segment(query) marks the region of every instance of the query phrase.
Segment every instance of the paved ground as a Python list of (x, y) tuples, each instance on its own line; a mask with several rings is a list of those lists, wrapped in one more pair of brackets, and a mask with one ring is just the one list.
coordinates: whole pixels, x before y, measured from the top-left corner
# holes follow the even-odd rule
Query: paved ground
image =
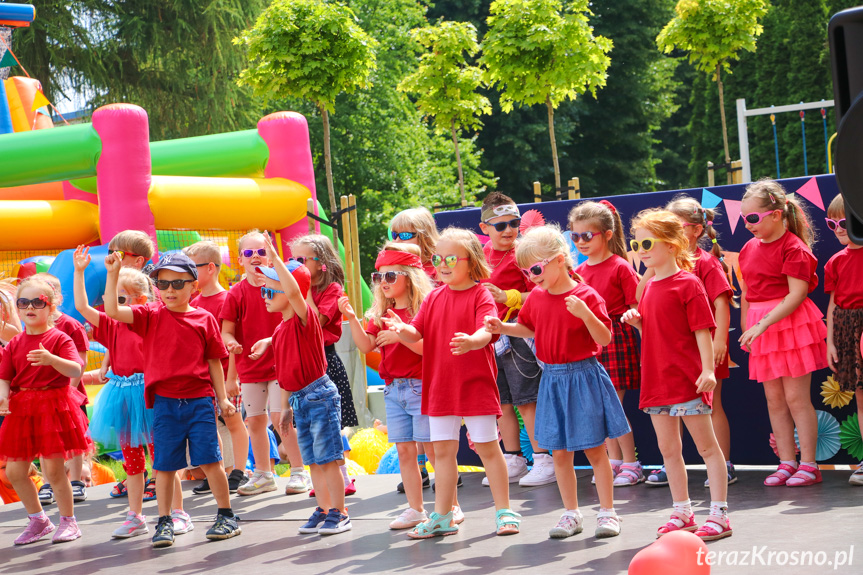
[[(467, 518), (458, 535), (426, 541), (411, 541), (401, 532), (389, 531), (387, 525), (405, 505), (404, 497), (395, 492), (398, 476), (369, 476), (357, 478), (358, 493), (348, 499), (354, 531), (334, 536), (297, 535), (297, 528), (313, 510), (311, 500), (304, 495), (287, 497), (280, 493), (233, 499), (235, 511), (241, 516), (242, 535), (228, 541), (210, 542), (203, 537), (216, 509), (212, 497), (191, 495), (192, 482), (185, 484), (187, 511), (195, 518), (196, 530), (178, 537), (172, 549), (152, 550), (148, 537), (112, 541), (109, 534), (121, 522), (125, 512), (124, 501), (108, 498), (109, 485), (90, 489), (88, 501), (75, 507), (85, 537), (72, 543), (53, 545), (48, 540), (17, 549), (11, 544), (27, 521), (20, 503), (0, 507), (0, 574), (62, 573), (67, 575), (110, 573), (114, 575), (167, 573), (181, 575), (214, 572), (253, 575), (276, 572), (377, 574), (416, 571), (424, 573), (487, 573), (537, 569), (544, 573), (625, 573), (634, 554), (654, 541), (655, 529), (667, 519), (671, 499), (667, 489), (642, 486), (615, 489), (616, 508), (624, 519), (621, 537), (597, 541), (592, 536), (598, 504), (588, 471), (579, 471), (579, 496), (586, 519), (586, 532), (566, 540), (548, 540), (546, 531), (557, 522), (561, 504), (556, 485), (533, 488), (512, 487), (512, 507), (524, 515), (521, 534), (509, 537), (495, 537), (491, 491), (481, 485), (482, 473), (464, 474), (465, 486), (458, 492)], [(737, 554), (723, 556), (724, 564), (713, 566), (713, 573), (780, 573), (787, 575), (809, 572), (859, 573), (863, 560), (863, 489), (847, 485), (848, 471), (827, 471), (822, 485), (802, 489), (762, 487), (765, 471), (741, 471), (739, 483), (728, 488), (734, 537), (709, 544), (711, 551)], [(704, 471), (690, 471), (690, 490), (700, 518), (705, 516), (710, 497), (703, 485)], [(795, 552), (811, 552), (814, 561), (824, 560), (823, 568), (792, 566)], [(156, 511), (155, 501), (145, 504), (152, 530)], [(754, 557), (742, 555), (762, 546), (767, 547)], [(428, 489), (424, 495), (430, 509), (434, 495)], [(844, 557), (846, 564), (834, 570), (833, 562)], [(46, 508), (57, 523), (56, 505)]]

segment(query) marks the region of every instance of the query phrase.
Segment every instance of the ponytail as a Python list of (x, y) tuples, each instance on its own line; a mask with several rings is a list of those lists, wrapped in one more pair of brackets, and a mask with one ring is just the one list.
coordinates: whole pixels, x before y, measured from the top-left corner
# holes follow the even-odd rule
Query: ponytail
[(799, 237), (811, 250), (814, 245), (816, 240), (814, 231), (809, 222), (809, 219), (801, 203), (793, 195), (786, 195), (786, 204), (783, 210), (783, 216), (787, 221), (787, 230)]

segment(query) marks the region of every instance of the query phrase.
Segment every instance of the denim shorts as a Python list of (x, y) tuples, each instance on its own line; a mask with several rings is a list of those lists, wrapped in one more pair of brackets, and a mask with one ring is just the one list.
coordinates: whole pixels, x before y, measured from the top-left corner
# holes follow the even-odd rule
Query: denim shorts
[(335, 384), (325, 375), (300, 390), (293, 392), (290, 397), (290, 404), (294, 412), (299, 447), (305, 464), (311, 465), (315, 464), (320, 465), (344, 459), (341, 431), (341, 398)]
[(421, 413), (421, 403), (422, 381), (418, 379), (396, 378), (384, 388), (384, 397), (389, 441), (393, 443), (414, 442), (430, 442), (429, 417)]
[(700, 397), (689, 401), (670, 405), (643, 408), (644, 412), (651, 415), (690, 416), (695, 415), (708, 415), (712, 414), (712, 408), (703, 402)]
[(159, 471), (175, 471), (187, 468), (187, 447), (191, 466), (198, 466), (218, 462), (222, 460), (218, 439), (214, 401), (212, 397), (174, 399), (156, 395), (154, 402), (154, 455), (153, 468)]

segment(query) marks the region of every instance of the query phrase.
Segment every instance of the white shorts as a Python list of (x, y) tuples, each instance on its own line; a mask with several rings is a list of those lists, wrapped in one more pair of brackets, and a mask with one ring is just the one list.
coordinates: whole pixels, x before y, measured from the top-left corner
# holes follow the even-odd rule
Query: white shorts
[(277, 380), (272, 380), (267, 382), (253, 383), (241, 383), (242, 394), (242, 398), (247, 417), (267, 414), (268, 408), (270, 413), (279, 413), (282, 411), (281, 394), (281, 389)]
[(498, 442), (497, 415), (464, 416), (452, 416), (429, 416), (430, 437), (431, 441), (460, 441), (460, 428), (463, 420), (474, 443)]

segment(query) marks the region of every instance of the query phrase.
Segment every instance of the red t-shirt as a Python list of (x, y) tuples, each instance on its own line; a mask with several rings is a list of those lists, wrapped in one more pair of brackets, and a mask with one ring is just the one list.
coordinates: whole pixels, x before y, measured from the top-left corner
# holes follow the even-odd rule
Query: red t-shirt
[(235, 322), (235, 338), (243, 347), (243, 352), (235, 356), (237, 372), (241, 383), (258, 383), (276, 380), (275, 362), (270, 348), (257, 360), (252, 360), (248, 357), (254, 344), (259, 340), (271, 337), (280, 322), (280, 314), (268, 312), (261, 294), (261, 288), (253, 286), (244, 278), (232, 287), (225, 298), (219, 319)]
[(824, 292), (829, 293), (834, 293), (835, 304), (842, 309), (857, 309), (863, 307), (863, 248), (852, 249), (847, 247), (830, 258), (825, 267)]
[(72, 340), (68, 335), (56, 328), (50, 328), (44, 333), (37, 335), (32, 335), (22, 332), (12, 338), (6, 347), (0, 362), (0, 379), (10, 381), (12, 390), (17, 390), (21, 388), (40, 388), (47, 387), (60, 388), (70, 385), (71, 379), (61, 374), (51, 366), (32, 366), (26, 357), (30, 351), (39, 349), (40, 344), (51, 353), (63, 359), (74, 361), (80, 365), (84, 365)]
[[(86, 330), (82, 324), (75, 319), (61, 312), (54, 322), (54, 327), (69, 335), (79, 353), (86, 355), (89, 348), (89, 342)], [(87, 397), (86, 388), (82, 380), (78, 381), (76, 388), (86, 397), (82, 405), (90, 404)]]
[[(422, 356), (417, 354), (401, 343), (395, 343), (380, 347), (381, 361), (379, 365), (379, 374), (386, 384), (391, 384), (394, 379), (401, 378), (422, 379)], [(369, 322), (365, 331), (375, 338), (382, 329), (373, 322)], [(412, 318), (408, 315), (408, 309), (392, 309), (405, 323), (410, 323)]]
[(155, 395), (172, 398), (214, 397), (213, 383), (210, 376), (208, 360), (225, 358), (227, 354), (217, 323), (209, 312), (199, 309), (184, 313), (173, 312), (161, 303), (150, 303), (131, 306), (134, 318), (131, 329), (143, 337), (144, 355), (145, 397), (147, 408), (152, 407)]
[(588, 285), (595, 289), (604, 301), (610, 317), (619, 317), (632, 305), (637, 304), (636, 291), (639, 281), (639, 277), (630, 263), (625, 259), (615, 254), (602, 262), (595, 265), (589, 265), (587, 261), (578, 266), (575, 271), (581, 276)]
[(580, 361), (599, 354), (602, 348), (591, 336), (583, 320), (574, 316), (567, 310), (565, 298), (574, 295), (585, 302), (589, 308), (606, 327), (612, 329), (612, 322), (606, 310), (605, 302), (594, 288), (582, 282), (578, 282), (572, 290), (562, 294), (552, 294), (542, 289), (535, 290), (528, 296), (517, 321), (535, 332), (536, 356), (542, 362), (552, 364), (564, 364)]
[(323, 335), (319, 320), (307, 304), (307, 321), (305, 327), (296, 314), (289, 320), (282, 320), (276, 328), (272, 339), (278, 382), (283, 389), (292, 392), (299, 391), (325, 374), (327, 369), (327, 363), (324, 350)]
[(341, 285), (334, 282), (319, 292), (315, 287), (311, 287), (312, 297), (314, 302), (320, 314), (329, 319), (323, 327), (323, 340), (325, 346), (333, 345), (341, 338), (342, 332), (342, 316), (338, 308), (338, 300), (344, 293)]
[(700, 248), (697, 248), (696, 256), (694, 268), (692, 271), (701, 281), (705, 289), (709, 301), (712, 305), (715, 300), (725, 293), (730, 299), (733, 295), (733, 290), (723, 269), (720, 261), (712, 254)]
[[(688, 272), (681, 271), (663, 280), (651, 279), (646, 285), (638, 310), (642, 317), (642, 378), (639, 408), (662, 406), (685, 402), (699, 398), (695, 383), (702, 371), (700, 356), (694, 332), (701, 329), (710, 329), (715, 327), (712, 310), (704, 288), (696, 276)], [(700, 394), (701, 400), (712, 406), (712, 392)]]
[(92, 328), (93, 339), (104, 346), (109, 351), (112, 371), (116, 376), (130, 376), (136, 373), (143, 373), (144, 369), (143, 340), (141, 336), (130, 329), (129, 325), (110, 318), (103, 312), (99, 312), (99, 326)]
[[(212, 296), (206, 296), (199, 294), (190, 301), (191, 306), (205, 310), (211, 313), (219, 326), (221, 326), (221, 312), (229, 292), (227, 290), (223, 290)], [(229, 359), (226, 357), (221, 360), (224, 373), (227, 373), (229, 365)]]
[[(491, 277), (481, 282), (490, 283), (502, 290), (516, 289), (521, 293), (531, 292), (536, 285), (527, 278), (516, 263), (515, 252), (514, 248), (508, 251), (500, 251), (493, 248), (490, 240), (483, 248), (484, 255), (491, 270)], [(506, 314), (509, 308), (503, 303), (495, 302), (498, 317), (502, 319)], [(516, 318), (519, 310), (514, 310), (509, 318)]]
[(804, 242), (793, 233), (786, 232), (778, 239), (767, 244), (756, 238), (749, 240), (739, 253), (739, 265), (747, 289), (746, 300), (750, 302), (760, 302), (781, 299), (790, 293), (786, 275), (809, 282), (808, 293), (812, 292), (818, 284), (818, 278), (816, 274), (817, 260)]
[(455, 415), (460, 416), (501, 415), (500, 399), (496, 381), (497, 369), (493, 346), (489, 344), (481, 349), (456, 356), (451, 353), (450, 343), (456, 332), (472, 334), (484, 326), (484, 316), (494, 315), (496, 310), (492, 296), (484, 286), (478, 284), (466, 290), (452, 290), (446, 285), (435, 289), (424, 300), (419, 311), (411, 323), (423, 337), (424, 360), (423, 367), (422, 413), (431, 416)]

